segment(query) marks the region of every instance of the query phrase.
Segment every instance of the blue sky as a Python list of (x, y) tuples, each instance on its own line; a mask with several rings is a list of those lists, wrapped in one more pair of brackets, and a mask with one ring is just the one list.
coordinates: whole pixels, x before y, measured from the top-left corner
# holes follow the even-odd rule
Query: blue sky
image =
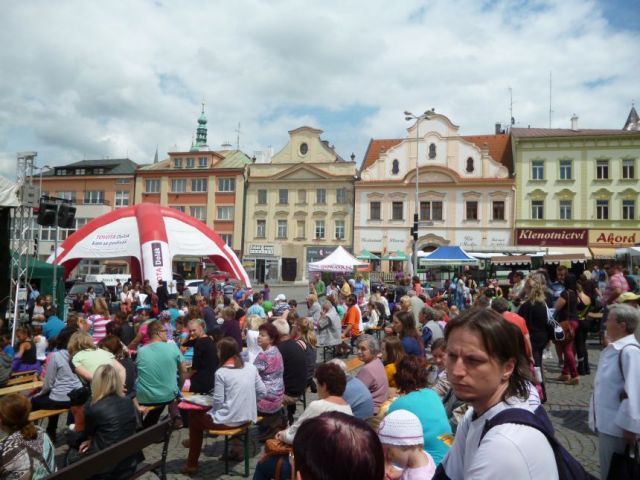
[(162, 157), (168, 150), (189, 148), (203, 99), (209, 121), (209, 145), (215, 149), (227, 140), (235, 145), (237, 124), (241, 124), (240, 147), (249, 154), (270, 148), (278, 152), (288, 140), (287, 132), (305, 124), (319, 129), (344, 159), (354, 153), (359, 163), (371, 138), (404, 137), (408, 126), (402, 111), (420, 112), (432, 108), (448, 116), (466, 134), (492, 134), (495, 122), (508, 123), (511, 88), (516, 126), (549, 126), (549, 72), (553, 72), (553, 127), (569, 127), (571, 114), (578, 114), (580, 128), (622, 128), (633, 99), (640, 102), (640, 0), (501, 0), (480, 2), (456, 0), (407, 0), (403, 2), (344, 0), (299, 3), (293, 0), (215, 2), (146, 0), (97, 3), (78, 0), (36, 1), (5, 4), (0, 21), (0, 43), (15, 47), (0, 49), (0, 175), (14, 177), (17, 151), (38, 151), (38, 165), (59, 165), (83, 158), (128, 157), (141, 164), (152, 160), (157, 145)]

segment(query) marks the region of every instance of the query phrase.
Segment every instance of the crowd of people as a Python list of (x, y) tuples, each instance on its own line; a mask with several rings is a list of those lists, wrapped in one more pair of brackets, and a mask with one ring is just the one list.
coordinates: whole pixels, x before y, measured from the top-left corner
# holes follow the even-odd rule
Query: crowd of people
[[(299, 316), (297, 303), (280, 293), (271, 301), (269, 286), (254, 291), (229, 280), (220, 285), (208, 279), (199, 286), (197, 295), (171, 296), (162, 281), (156, 292), (147, 284), (120, 284), (115, 309), (99, 297), (82, 297), (64, 323), (46, 298), (34, 301), (31, 327), (19, 328), (15, 347), (3, 339), (2, 355), (10, 358), (10, 371), (38, 369), (44, 387), (30, 396), (9, 395), (0, 398), (0, 423), (9, 435), (1, 444), (0, 479), (10, 470), (41, 478), (57, 467), (51, 453), (58, 434), (58, 417), (51, 417), (44, 431), (27, 420), (31, 410), (70, 408), (66, 440), (83, 455), (96, 452), (158, 422), (167, 408), (176, 428), (188, 429), (183, 473), (196, 474), (206, 430), (230, 430), (259, 420), (256, 437), (265, 444), (265, 455), (256, 468), (253, 479), (290, 478), (313, 480), (324, 478), (425, 479), (500, 478), (506, 470), (514, 478), (546, 479), (563, 478), (565, 469), (555, 443), (549, 442), (543, 405), (547, 400), (544, 367), (553, 344), (563, 372), (558, 380), (572, 386), (591, 373), (586, 344), (593, 312), (602, 312), (602, 351), (596, 372), (588, 422), (598, 435), (601, 477), (606, 479), (612, 456), (638, 441), (640, 422), (640, 345), (638, 341), (639, 298), (615, 264), (609, 265), (604, 285), (598, 272), (584, 272), (579, 278), (562, 266), (555, 269), (553, 282), (546, 271), (514, 272), (506, 295), (493, 283), (481, 286), (464, 274), (456, 280), (458, 295), (447, 288), (427, 291), (417, 277), (400, 281), (394, 289), (371, 287), (361, 278), (312, 281), (306, 301), (306, 315)], [(134, 453), (105, 474), (121, 479), (135, 467), (140, 457)], [(234, 437), (225, 460), (241, 460), (244, 453)], [(211, 396), (211, 408), (189, 402), (190, 395), (181, 392)], [(318, 396), (300, 412), (300, 400), (309, 391)], [(342, 360), (355, 352), (359, 364)], [(323, 362), (327, 348), (337, 357)]]

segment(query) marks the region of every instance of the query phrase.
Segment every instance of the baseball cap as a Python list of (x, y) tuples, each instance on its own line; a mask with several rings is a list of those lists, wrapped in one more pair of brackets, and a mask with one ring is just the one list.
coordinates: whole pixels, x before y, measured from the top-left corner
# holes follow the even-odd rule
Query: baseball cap
[(279, 294), (275, 297), (275, 301), (286, 301), (286, 297), (283, 293)]

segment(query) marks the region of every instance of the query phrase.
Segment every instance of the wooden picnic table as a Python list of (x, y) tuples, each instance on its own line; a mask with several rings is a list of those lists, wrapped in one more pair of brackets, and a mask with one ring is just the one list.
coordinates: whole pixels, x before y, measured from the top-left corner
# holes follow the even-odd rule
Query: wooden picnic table
[(30, 391), (39, 388), (43, 387), (43, 381), (32, 381), (34, 382), (25, 383), (11, 386), (0, 389), (0, 396), (8, 395), (15, 393), (21, 393), (26, 391)]

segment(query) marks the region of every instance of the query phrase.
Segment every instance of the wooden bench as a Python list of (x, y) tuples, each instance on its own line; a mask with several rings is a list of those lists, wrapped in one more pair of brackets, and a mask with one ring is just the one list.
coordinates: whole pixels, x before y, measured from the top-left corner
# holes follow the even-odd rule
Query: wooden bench
[(118, 464), (134, 453), (141, 451), (146, 447), (156, 443), (164, 443), (160, 459), (150, 464), (142, 463), (130, 478), (138, 478), (148, 472), (154, 471), (162, 480), (166, 480), (166, 461), (169, 441), (173, 423), (171, 419), (167, 419), (153, 426), (138, 432), (132, 436), (100, 451), (79, 460), (71, 465), (61, 469), (47, 477), (48, 480), (83, 480)]
[[(242, 440), (243, 444), (244, 470), (244, 477), (249, 477), (249, 429), (253, 422), (248, 422), (243, 425), (232, 429), (219, 429), (221, 430), (214, 429), (208, 430), (208, 434), (212, 436), (224, 436), (224, 452), (225, 474), (229, 474), (229, 451), (228, 453), (229, 440), (234, 436), (240, 436)], [(264, 418), (259, 416), (257, 419), (256, 424), (261, 422)]]
[(381, 337), (381, 334), (384, 329), (384, 327), (380, 326), (375, 326), (377, 327), (372, 327), (367, 330), (370, 331), (371, 331), (374, 336), (376, 336), (379, 341), (380, 341)]
[(15, 393), (21, 393), (26, 391), (30, 391), (35, 389), (40, 388), (44, 385), (42, 381), (34, 381), (32, 382), (24, 383), (7, 387), (1, 388), (0, 391), (0, 396), (8, 395)]
[(61, 414), (68, 413), (69, 409), (65, 408), (64, 409), (46, 410), (40, 410), (32, 411), (29, 415), (29, 421), (34, 422), (47, 418)]
[(358, 358), (353, 358), (345, 362), (347, 368), (347, 372), (351, 372), (356, 369), (362, 367), (365, 363)]
[(37, 376), (38, 372), (37, 370), (29, 370), (25, 371), (12, 372), (9, 378), (14, 378), (18, 377), (27, 376), (35, 374), (36, 374)]
[(5, 385), (5, 387), (22, 384), (25, 383), (33, 382), (38, 380), (37, 376), (37, 372), (32, 373), (34, 374), (13, 377), (9, 379)]

